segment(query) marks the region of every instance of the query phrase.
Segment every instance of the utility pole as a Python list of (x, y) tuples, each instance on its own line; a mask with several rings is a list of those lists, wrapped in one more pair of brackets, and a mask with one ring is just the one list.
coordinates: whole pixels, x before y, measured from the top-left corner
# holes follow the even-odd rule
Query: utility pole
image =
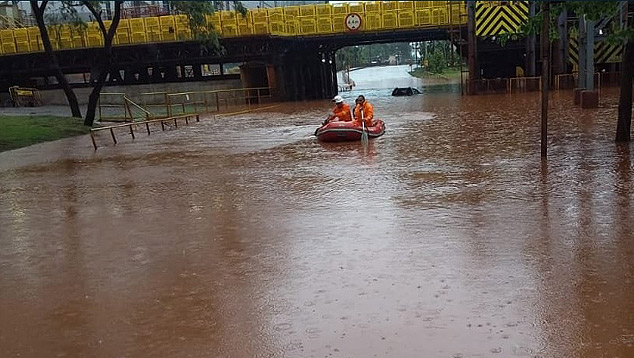
[(468, 9), (468, 23), (467, 21), (468, 29), (468, 68), (469, 72), (468, 77), (469, 85), (467, 88), (467, 94), (475, 94), (475, 80), (480, 78), (479, 73), (476, 67), (476, 59), (477, 49), (475, 29), (476, 25), (475, 20), (475, 12), (476, 1), (470, 1), (467, 3)]
[(542, 3), (542, 20), (541, 43), (542, 68), (541, 81), (542, 85), (541, 102), (541, 158), (547, 158), (547, 135), (548, 113), (549, 77), (549, 50), (550, 46), (549, 33), (550, 11), (550, 0), (547, 0)]
[(595, 22), (590, 20), (586, 20), (586, 40), (585, 71), (586, 78), (585, 83), (585, 90), (582, 91), (580, 95), (580, 103), (582, 108), (597, 108), (599, 103), (599, 92), (595, 89), (594, 76), (594, 54), (595, 32)]
[[(536, 73), (535, 65), (536, 59), (535, 49), (536, 45), (536, 35), (533, 33), (527, 37), (527, 50), (526, 67), (527, 77), (534, 77)], [(535, 1), (530, 1), (529, 10), (529, 18), (533, 18), (535, 15)]]
[(575, 104), (580, 104), (582, 108), (598, 108), (599, 94), (595, 89), (594, 82), (594, 62), (595, 22), (586, 18), (585, 16), (579, 16), (579, 71), (578, 75), (579, 81), (579, 86), (575, 91)]
[(579, 27), (578, 50), (578, 88), (582, 89), (586, 89), (586, 57), (587, 53), (586, 49), (587, 43), (586, 38), (586, 34), (585, 15), (579, 15)]

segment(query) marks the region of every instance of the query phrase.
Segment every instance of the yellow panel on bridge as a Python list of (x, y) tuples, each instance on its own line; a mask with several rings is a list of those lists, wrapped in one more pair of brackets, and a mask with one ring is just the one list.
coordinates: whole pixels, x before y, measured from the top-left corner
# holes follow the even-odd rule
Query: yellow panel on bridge
[[(371, 32), (413, 29), (418, 28), (445, 28), (465, 25), (467, 17), (465, 1), (369, 1), (345, 3), (292, 6), (250, 10), (245, 15), (232, 11), (219, 11), (205, 17), (221, 37), (278, 36), (291, 36), (295, 37), (336, 35), (350, 32), (344, 22), (349, 14), (354, 13), (361, 17), (361, 28), (354, 32), (372, 31)], [(183, 41), (191, 40), (193, 36), (187, 15), (166, 15), (168, 16), (121, 19), (113, 43), (117, 45)], [(75, 28), (68, 25), (58, 25), (48, 30), (54, 50), (73, 49), (103, 46), (103, 37), (97, 22), (92, 22), (84, 29)], [(39, 29), (35, 27), (0, 30), (0, 55), (43, 51)], [(106, 28), (109, 28), (111, 21), (105, 21)]]

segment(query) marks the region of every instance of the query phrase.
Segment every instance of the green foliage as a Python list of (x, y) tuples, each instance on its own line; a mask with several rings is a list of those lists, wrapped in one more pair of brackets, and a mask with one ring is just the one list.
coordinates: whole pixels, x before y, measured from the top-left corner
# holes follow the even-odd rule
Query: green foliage
[(630, 41), (634, 41), (634, 28), (630, 27), (620, 30), (618, 30), (612, 33), (607, 37), (606, 41), (611, 44), (619, 44), (623, 42), (625, 40)]
[(59, 5), (55, 12), (47, 12), (45, 18), (47, 25), (54, 25), (62, 23), (69, 23), (73, 24), (82, 22), (78, 14), (75, 3), (71, 1), (61, 1)]
[(614, 16), (616, 13), (618, 8), (619, 2), (615, 1), (571, 1), (564, 3), (566, 4), (566, 8), (574, 13), (578, 16), (585, 15), (588, 20), (597, 21), (603, 18)]
[(211, 15), (216, 11), (216, 7), (213, 2), (203, 1), (172, 1), (170, 4), (172, 8), (187, 16), (189, 21), (189, 25), (194, 39), (199, 42), (204, 48), (213, 50), (221, 48), (220, 47), (218, 35), (211, 23), (207, 22), (207, 18), (206, 15)]
[[(207, 21), (207, 15), (211, 15), (218, 10), (230, 10), (222, 8), (225, 6), (223, 1), (171, 1), (170, 6), (178, 12), (187, 16), (194, 40), (200, 43), (204, 50), (214, 52), (221, 52), (222, 50), (219, 41), (218, 33), (211, 23)], [(241, 1), (232, 1), (233, 9), (245, 17), (247, 13), (247, 8), (243, 5)]]
[(77, 9), (81, 5), (71, 1), (63, 1), (59, 3), (58, 8), (54, 11), (49, 11), (45, 13), (44, 18), (46, 24), (49, 29), (49, 34), (51, 35), (55, 34), (58, 36), (50, 36), (51, 42), (55, 42), (58, 46), (61, 46), (60, 30), (66, 25), (70, 26), (71, 35), (80, 34), (84, 34), (87, 28), (87, 24), (80, 18)]
[(241, 1), (233, 1), (233, 5), (234, 9), (244, 17), (246, 17), (247, 11), (248, 11), (246, 7), (243, 5)]
[(361, 55), (361, 48), (358, 46), (353, 46), (351, 47), (347, 47), (343, 48), (336, 52), (336, 56), (337, 68), (344, 69), (348, 67), (356, 67), (362, 64)]
[[(226, 5), (227, 1), (171, 1), (170, 6), (178, 12), (187, 16), (194, 40), (198, 41), (205, 51), (216, 52), (221, 52), (221, 47), (219, 42), (218, 33), (211, 23), (207, 22), (207, 15), (213, 14), (217, 10), (223, 10)], [(47, 25), (50, 29), (59, 30), (65, 25), (70, 25), (71, 33), (75, 31), (82, 34), (86, 31), (88, 25), (80, 18), (77, 9), (90, 4), (100, 16), (104, 6), (105, 1), (59, 1), (53, 11), (51, 7), (45, 14), (45, 20)], [(230, 3), (234, 10), (241, 14), (242, 16), (246, 16), (248, 9), (239, 1), (231, 1)], [(51, 41), (59, 43), (60, 38), (51, 36)], [(59, 34), (59, 31), (52, 32)]]
[(456, 82), (460, 81), (461, 76), (461, 72), (459, 68), (455, 67), (448, 67), (444, 69), (442, 74), (437, 74), (429, 72), (426, 68), (419, 67), (408, 73), (412, 76), (424, 79), (430, 79), (443, 80), (443, 82)]
[(412, 46), (408, 43), (391, 43), (387, 44), (376, 44), (357, 46), (353, 46), (340, 49), (336, 54), (337, 67), (344, 70), (347, 66), (354, 67), (368, 64), (372, 61), (387, 61), (390, 56), (399, 56), (399, 61), (407, 60), (412, 58)]
[(436, 50), (430, 54), (429, 58), (428, 71), (434, 74), (442, 74), (444, 70), (445, 70), (447, 66), (447, 62), (443, 52), (438, 50)]
[[(552, 3), (550, 7), (550, 15), (549, 40), (558, 40), (560, 36), (557, 24), (557, 19), (563, 11), (567, 11), (578, 17), (585, 15), (587, 20), (596, 21), (614, 16), (617, 13), (620, 1), (566, 1), (564, 2)], [(512, 33), (502, 34), (495, 39), (503, 46), (510, 40), (516, 41), (526, 36), (536, 34), (540, 34), (543, 21), (543, 12), (540, 10), (534, 17), (530, 17), (527, 22), (520, 27), (517, 33)], [(634, 35), (627, 29), (623, 30), (614, 28), (607, 40), (618, 42), (628, 38), (634, 39)], [(573, 37), (579, 33), (573, 26), (569, 30), (569, 35)], [(536, 2), (541, 8), (545, 2)]]
[(430, 41), (426, 42), (422, 42), (417, 46), (420, 58), (420, 64), (425, 65), (428, 71), (437, 74), (444, 72), (452, 58), (455, 60), (460, 61), (460, 56), (456, 53), (454, 48), (449, 41)]

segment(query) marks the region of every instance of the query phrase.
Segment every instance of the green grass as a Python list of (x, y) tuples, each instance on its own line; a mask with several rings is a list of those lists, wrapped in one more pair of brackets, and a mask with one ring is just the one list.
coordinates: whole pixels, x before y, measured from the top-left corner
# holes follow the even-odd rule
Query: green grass
[(451, 80), (460, 78), (460, 68), (446, 68), (442, 73), (438, 74), (427, 72), (424, 68), (420, 67), (415, 69), (411, 72), (409, 72), (412, 76), (425, 79), (431, 79), (429, 78), (440, 79)]
[(88, 133), (91, 127), (83, 126), (83, 119), (65, 117), (49, 116), (0, 116), (0, 152), (27, 146), (42, 142), (51, 141), (59, 139)]

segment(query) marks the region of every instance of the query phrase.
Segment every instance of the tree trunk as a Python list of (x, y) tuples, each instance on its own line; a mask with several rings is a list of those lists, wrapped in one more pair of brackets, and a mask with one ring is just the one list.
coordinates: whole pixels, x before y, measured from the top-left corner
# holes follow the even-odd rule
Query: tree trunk
[(110, 64), (107, 60), (102, 66), (97, 79), (94, 84), (93, 88), (89, 96), (86, 114), (84, 121), (84, 125), (92, 126), (94, 122), (96, 113), (96, 109), (100, 95), (100, 93), (105, 83), (110, 68)]
[(620, 93), (618, 111), (618, 117), (616, 135), (616, 142), (629, 142), (631, 137), (630, 136), (632, 116), (632, 83), (634, 75), (634, 40), (631, 39), (626, 42), (622, 59), (621, 67), (620, 86)]
[(60, 86), (61, 86), (66, 96), (73, 117), (82, 118), (77, 98), (65, 76), (61, 70), (56, 56), (53, 50), (44, 20), (44, 11), (48, 2), (44, 1), (41, 5), (38, 5), (38, 1), (32, 1), (30, 2), (33, 14), (36, 19), (37, 25), (40, 31), (42, 42), (46, 53), (50, 61), (49, 65)]
[(542, 5), (542, 29), (540, 34), (541, 46), (542, 66), (541, 81), (542, 85), (541, 102), (541, 158), (547, 158), (547, 139), (548, 117), (548, 106), (550, 79), (549, 70), (550, 72), (549, 61), (549, 47), (550, 43), (549, 34), (550, 10), (550, 0), (546, 0)]
[(121, 9), (123, 1), (117, 0), (114, 4), (114, 15), (111, 23), (109, 29), (106, 29), (100, 14), (92, 4), (90, 1), (84, 1), (83, 3), (89, 10), (95, 16), (104, 37), (104, 49), (102, 59), (99, 63), (97, 80), (95, 82), (89, 98), (86, 116), (83, 123), (88, 126), (92, 126), (94, 122), (96, 113), (96, 109), (100, 94), (112, 65), (112, 49), (113, 39), (120, 21)]

